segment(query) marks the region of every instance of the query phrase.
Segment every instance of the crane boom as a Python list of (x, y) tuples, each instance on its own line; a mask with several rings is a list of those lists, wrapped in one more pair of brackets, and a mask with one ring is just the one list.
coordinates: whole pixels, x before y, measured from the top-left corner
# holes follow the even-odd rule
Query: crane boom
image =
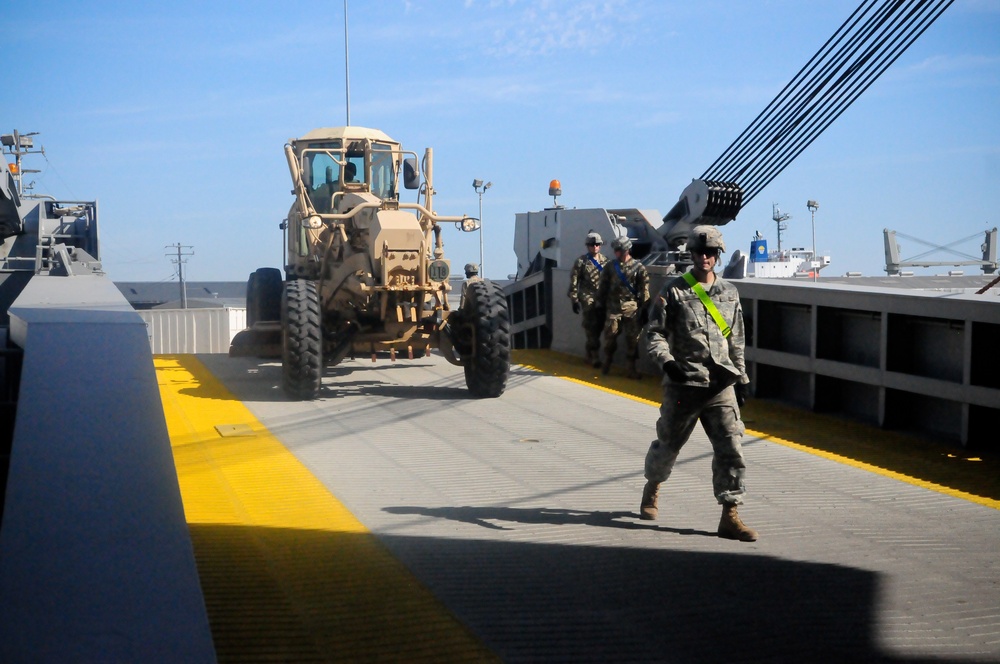
[(953, 0), (865, 0), (861, 4), (751, 123), (709, 167), (683, 191), (678, 202), (664, 218), (659, 232), (673, 244), (681, 242), (690, 227), (697, 224), (723, 225), (729, 222), (862, 94), (952, 4)]

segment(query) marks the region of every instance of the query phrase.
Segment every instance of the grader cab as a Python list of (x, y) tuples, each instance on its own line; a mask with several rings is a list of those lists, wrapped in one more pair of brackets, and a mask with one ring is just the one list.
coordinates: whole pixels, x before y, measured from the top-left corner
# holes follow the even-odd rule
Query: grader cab
[[(460, 309), (451, 311), (448, 301), (450, 262), (445, 258), (441, 222), (469, 222), (468, 217), (437, 215), (433, 210), (433, 152), (428, 148), (421, 160), (378, 129), (350, 126), (315, 130), (285, 145), (285, 154), (292, 180), (294, 200), (285, 222), (286, 258), (284, 273), (274, 268), (260, 268), (250, 275), (247, 290), (248, 328), (234, 337), (229, 355), (281, 358), (284, 391), (294, 399), (313, 399), (320, 395), (324, 370), (350, 356), (388, 354), (391, 359), (429, 354), (436, 347), (451, 363), (464, 367), (468, 388), (477, 397), (497, 397), (504, 391), (509, 371), (510, 337), (506, 300), (499, 286), (485, 279), (468, 282)], [(399, 187), (417, 191), (416, 202), (401, 202)]]

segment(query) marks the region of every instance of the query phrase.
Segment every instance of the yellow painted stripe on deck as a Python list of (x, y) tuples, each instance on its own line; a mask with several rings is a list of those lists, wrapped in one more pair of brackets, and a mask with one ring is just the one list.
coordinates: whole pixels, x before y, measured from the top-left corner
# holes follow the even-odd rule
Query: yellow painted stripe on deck
[[(579, 376), (591, 376), (594, 372), (580, 364), (581, 360), (552, 351), (528, 350), (514, 351), (514, 360), (526, 368), (555, 376), (568, 381), (646, 404), (658, 407), (660, 402), (635, 394), (641, 387), (645, 393), (650, 391), (650, 385), (629, 381), (613, 375), (589, 378), (581, 378), (566, 374), (575, 374)], [(919, 478), (845, 456), (781, 438), (760, 431), (746, 429), (749, 436), (766, 440), (788, 447), (920, 487), (996, 509), (1000, 509), (1000, 500), (978, 495)], [(597, 380), (625, 388), (621, 390), (599, 384)]]
[[(420, 661), (493, 661), (497, 659), (250, 413), (194, 356), (159, 356), (154, 359), (170, 439), (219, 661), (247, 662)], [(219, 432), (235, 430), (242, 435), (224, 436)]]
[(868, 471), (903, 482), (996, 509), (1000, 509), (1000, 501), (972, 494), (891, 470), (863, 462), (841, 455), (817, 449), (804, 445), (747, 429), (747, 434), (754, 437), (763, 439), (847, 465)]

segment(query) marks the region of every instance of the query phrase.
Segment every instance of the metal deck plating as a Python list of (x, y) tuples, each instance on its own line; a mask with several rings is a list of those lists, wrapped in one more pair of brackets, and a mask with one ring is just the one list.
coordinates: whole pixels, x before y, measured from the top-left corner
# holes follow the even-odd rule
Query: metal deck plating
[[(564, 377), (521, 366), (514, 368), (508, 391), (500, 400), (471, 400), (454, 368), (438, 357), (414, 361), (404, 372), (391, 363), (350, 362), (327, 377), (318, 402), (290, 403), (280, 394), (278, 365), (212, 355), (164, 357), (157, 360), (163, 401), (219, 661), (483, 661), (796, 661), (997, 660), (1000, 656), (1000, 618), (996, 610), (1000, 516), (995, 467), (928, 447), (899, 456), (924, 458), (896, 475), (876, 468), (893, 464), (893, 440), (885, 432), (821, 418), (790, 422), (764, 403), (747, 408), (748, 505), (740, 512), (763, 536), (753, 545), (722, 540), (713, 535), (719, 514), (710, 490), (710, 450), (700, 429), (684, 451), (663, 496), (659, 522), (638, 520), (642, 461), (656, 418), (654, 381), (606, 380), (595, 390), (588, 370), (558, 354), (543, 351), (515, 358)], [(779, 422), (782, 442), (755, 430)], [(225, 436), (231, 424), (248, 426), (253, 435)]]

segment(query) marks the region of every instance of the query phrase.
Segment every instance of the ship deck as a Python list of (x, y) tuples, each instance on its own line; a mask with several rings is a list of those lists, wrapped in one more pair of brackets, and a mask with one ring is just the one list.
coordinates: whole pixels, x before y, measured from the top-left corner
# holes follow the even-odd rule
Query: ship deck
[(156, 356), (158, 383), (216, 653), (222, 662), (445, 661), (1000, 661), (1000, 563), (1000, 463), (900, 434), (757, 400), (745, 407), (748, 499), (740, 515), (762, 535), (754, 544), (722, 540), (714, 535), (720, 512), (711, 492), (711, 449), (699, 426), (662, 493), (659, 521), (638, 520), (643, 461), (657, 415), (658, 381), (599, 375), (579, 360), (550, 351), (516, 351), (507, 393), (495, 400), (470, 399), (461, 371), (435, 356), (405, 362), (349, 360), (328, 372), (320, 400), (290, 403), (280, 392), (280, 364), (218, 355)]

